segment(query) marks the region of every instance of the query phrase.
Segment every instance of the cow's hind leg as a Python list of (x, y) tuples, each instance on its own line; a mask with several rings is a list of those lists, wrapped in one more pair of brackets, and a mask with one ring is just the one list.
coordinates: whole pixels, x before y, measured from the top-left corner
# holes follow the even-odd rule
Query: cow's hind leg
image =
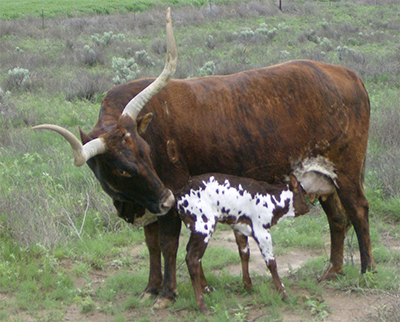
[(155, 308), (164, 308), (174, 301), (177, 295), (176, 268), (176, 259), (179, 241), (179, 237), (181, 226), (181, 221), (175, 210), (172, 209), (165, 215), (158, 217), (159, 236), (160, 247), (164, 260), (164, 277), (161, 291), (154, 305)]
[(335, 279), (338, 274), (344, 275), (343, 265), (344, 243), (345, 236), (349, 226), (349, 222), (344, 209), (336, 191), (324, 201), (320, 198), (320, 202), (327, 216), (330, 228), (331, 244), (330, 264), (325, 272), (319, 279), (318, 281)]
[(205, 281), (204, 273), (202, 269), (201, 260), (207, 247), (207, 243), (205, 241), (205, 235), (194, 232), (192, 232), (189, 241), (187, 245), (187, 250), (186, 261), (191, 280), (195, 295), (197, 305), (201, 312), (204, 313), (208, 312), (205, 302), (203, 292), (203, 278)]
[(149, 279), (148, 284), (142, 294), (142, 298), (145, 299), (157, 296), (160, 290), (162, 282), (161, 261), (161, 253), (159, 243), (159, 238), (158, 223), (156, 222), (151, 224), (144, 227), (145, 241), (149, 251), (150, 262), (150, 266)]
[(234, 229), (235, 238), (238, 248), (239, 254), (241, 259), (242, 273), (244, 288), (248, 291), (252, 289), (252, 283), (249, 272), (249, 263), (250, 251), (248, 241), (248, 237), (235, 230)]
[(370, 239), (369, 222), (369, 204), (365, 196), (361, 184), (354, 181), (347, 177), (340, 179), (340, 189), (337, 191), (342, 204), (355, 230), (358, 239), (361, 261), (361, 273), (364, 273), (368, 270), (375, 270), (375, 264), (372, 253), (372, 248)]

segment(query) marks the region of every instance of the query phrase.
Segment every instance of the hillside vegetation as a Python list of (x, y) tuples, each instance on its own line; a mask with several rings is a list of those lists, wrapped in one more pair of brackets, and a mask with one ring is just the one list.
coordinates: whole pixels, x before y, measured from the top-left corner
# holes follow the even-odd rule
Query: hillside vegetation
[[(118, 219), (109, 197), (104, 193), (88, 167), (74, 168), (69, 145), (61, 138), (51, 133), (30, 131), (33, 125), (45, 123), (58, 124), (77, 134), (77, 126), (89, 133), (97, 119), (101, 100), (106, 92), (115, 85), (133, 79), (158, 75), (163, 68), (165, 56), (165, 9), (170, 4), (179, 57), (176, 78), (234, 73), (243, 70), (267, 66), (294, 59), (309, 59), (347, 66), (357, 72), (364, 81), (371, 98), (371, 126), (367, 163), (366, 190), (370, 205), (371, 237), (379, 274), (359, 276), (358, 246), (352, 230), (346, 242), (346, 277), (328, 286), (340, 291), (381, 294), (397, 294), (399, 289), (400, 199), (400, 109), (400, 3), (388, 0), (325, 2), (283, 1), (283, 11), (278, 10), (278, 1), (203, 1), (199, 0), (151, 1), (119, 1), (107, 2), (57, 1), (45, 8), (46, 1), (29, 2), (18, 0), (13, 7), (9, 1), (0, 0), (0, 159), (0, 320), (31, 321), (61, 321), (74, 308), (83, 320), (92, 320), (86, 316), (100, 314), (103, 321), (152, 320), (151, 302), (141, 303), (138, 297), (145, 286), (148, 273), (148, 257), (141, 228), (133, 228)], [(258, 277), (259, 285), (250, 295), (240, 285), (240, 279), (222, 270), (222, 275), (210, 274), (210, 281), (221, 288), (209, 297), (207, 305), (215, 308), (212, 317), (217, 321), (232, 320), (249, 321), (250, 307), (268, 311), (268, 315), (257, 320), (283, 320), (283, 312), (298, 312), (307, 318), (323, 319), (329, 316), (331, 310), (318, 300), (322, 291), (315, 278), (326, 268), (326, 254), (285, 279), (285, 285), (296, 300), (285, 306), (273, 292), (271, 281)], [(284, 253), (294, 248), (329, 249), (329, 231), (326, 218), (315, 204), (313, 215), (278, 225), (273, 233), (277, 252)], [(203, 317), (197, 312), (190, 281), (184, 264), (179, 271), (179, 297), (173, 308), (163, 315), (164, 320), (202, 321)], [(208, 251), (204, 259), (208, 273), (239, 262), (237, 253), (216, 249)], [(394, 306), (389, 305), (373, 318), (387, 321), (400, 318), (400, 306), (398, 300)], [(293, 288), (300, 286), (308, 295), (308, 301), (302, 301)], [(178, 262), (182, 265), (186, 251), (180, 246)]]

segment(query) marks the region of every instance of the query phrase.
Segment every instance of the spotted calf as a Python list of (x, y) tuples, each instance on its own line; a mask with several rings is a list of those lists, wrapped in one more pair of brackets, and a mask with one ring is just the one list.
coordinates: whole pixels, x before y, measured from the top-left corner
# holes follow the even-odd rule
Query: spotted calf
[(270, 271), (276, 288), (282, 295), (283, 299), (288, 298), (285, 289), (279, 278), (273, 253), (272, 239), (269, 228), (284, 218), (300, 216), (308, 212), (309, 208), (305, 200), (305, 193), (294, 175), (290, 176), (289, 184), (272, 185), (250, 179), (221, 174), (206, 174), (199, 176), (193, 177), (185, 188), (176, 195), (177, 208), (181, 218), (191, 233), (190, 239), (188, 243), (186, 261), (194, 290), (197, 304), (201, 312), (206, 312), (207, 308), (204, 301), (203, 292), (209, 293), (208, 287), (201, 264), (201, 260), (212, 235), (215, 230), (217, 222), (228, 224), (234, 229), (242, 262), (244, 284), (246, 288), (251, 288), (251, 281), (248, 272), (248, 264), (249, 252), (247, 237), (252, 236), (256, 241)]

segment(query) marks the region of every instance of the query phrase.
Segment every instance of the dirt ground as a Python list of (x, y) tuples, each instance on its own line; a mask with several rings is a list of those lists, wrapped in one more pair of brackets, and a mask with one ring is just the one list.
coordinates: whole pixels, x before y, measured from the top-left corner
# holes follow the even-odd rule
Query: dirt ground
[[(400, 295), (386, 294), (373, 291), (363, 294), (348, 293), (332, 289), (328, 286), (323, 288), (323, 292), (319, 300), (326, 303), (329, 308), (329, 316), (323, 320), (332, 322), (355, 321), (396, 321), (396, 317), (399, 317), (398, 311), (400, 306)], [(284, 255), (276, 256), (279, 272), (281, 277), (290, 274), (290, 270), (296, 270), (302, 266), (305, 262), (311, 259), (322, 255), (322, 251), (313, 251), (297, 250), (295, 249)], [(87, 315), (82, 314), (80, 306), (72, 306), (65, 312), (64, 321), (91, 321), (102, 322), (109, 321), (110, 317), (100, 313), (91, 313)], [(258, 274), (268, 276), (269, 273), (254, 240), (249, 238), (251, 254), (250, 271), (252, 275)], [(210, 247), (214, 245), (223, 246), (235, 252), (237, 251), (236, 245), (232, 231), (218, 231), (210, 243)], [(185, 312), (179, 311), (174, 312), (173, 309), (161, 310), (154, 310), (150, 308), (148, 311), (148, 321), (162, 321), (166, 318), (171, 316), (171, 311), (175, 314), (177, 319), (184, 317)], [(297, 314), (287, 311), (282, 312), (284, 321), (308, 321), (319, 320), (308, 311)], [(268, 318), (262, 309), (253, 309), (248, 313), (245, 321), (266, 321)], [(231, 265), (227, 268), (232, 275), (241, 275), (241, 265)], [(125, 318), (130, 321), (134, 321), (139, 317), (137, 312), (134, 309), (128, 313), (124, 314)], [(306, 291), (300, 288), (296, 289), (292, 285), (291, 289), (293, 293), (300, 295), (308, 295)], [(98, 279), (99, 283), (106, 277), (108, 273), (104, 273), (104, 275), (92, 276), (92, 283)], [(132, 252), (134, 256), (140, 252), (140, 248), (145, 246), (137, 246)], [(394, 307), (396, 311), (395, 315), (387, 313)]]
[[(400, 321), (400, 294), (392, 294), (372, 290), (364, 293), (345, 292), (334, 289), (328, 285), (324, 285), (321, 297), (315, 297), (321, 303), (325, 303), (329, 310), (329, 315), (323, 321), (333, 322), (354, 321), (372, 322), (379, 321)], [(300, 268), (309, 260), (323, 254), (323, 250), (312, 250), (294, 249), (283, 255), (276, 255), (279, 274), (283, 277)], [(187, 312), (180, 310), (175, 311), (172, 307), (165, 310), (157, 310), (150, 308), (132, 309), (124, 313), (125, 321), (135, 321), (143, 317), (144, 311), (147, 321), (162, 321), (175, 315), (177, 321), (184, 317)], [(82, 313), (82, 306), (73, 304), (66, 309), (60, 321), (88, 321), (103, 322), (114, 321), (115, 317), (103, 313), (96, 310), (86, 314)], [(270, 278), (264, 261), (256, 244), (253, 239), (249, 238), (251, 256), (250, 267), (250, 273), (253, 277), (256, 274)], [(237, 248), (232, 231), (228, 230), (221, 230), (216, 232), (208, 247), (222, 246), (237, 253)], [(307, 309), (297, 314), (283, 307), (283, 321), (291, 322), (320, 320)], [(117, 272), (111, 268), (104, 271), (90, 271), (92, 288), (99, 286), (108, 277)], [(268, 317), (261, 307), (247, 311), (245, 321), (268, 321)], [(41, 319), (37, 320), (28, 314), (21, 313), (12, 317), (12, 321), (48, 321)], [(140, 254), (144, 245), (134, 246), (130, 252), (133, 257), (139, 260), (143, 260)], [(230, 274), (239, 276), (241, 272), (240, 264), (227, 266)], [(311, 295), (305, 290), (291, 286), (291, 293), (297, 295)], [(400, 252), (400, 245), (394, 244), (392, 250)], [(86, 283), (82, 277), (82, 281), (76, 280), (77, 287)], [(40, 317), (47, 314), (42, 311), (43, 315), (39, 313)], [(57, 321), (54, 317), (51, 321)], [(182, 245), (186, 244), (183, 239)]]
[[(388, 312), (393, 306), (399, 310), (400, 304), (400, 294), (395, 295), (389, 294), (379, 294), (373, 291), (363, 294), (348, 293), (332, 289), (324, 286), (322, 295), (320, 300), (325, 302), (330, 309), (329, 316), (324, 321), (334, 322), (353, 321), (396, 321), (391, 319), (385, 319), (383, 314), (389, 315)], [(295, 249), (285, 254), (276, 256), (279, 274), (281, 277), (289, 275), (291, 270), (294, 271), (300, 268), (304, 264), (311, 259), (323, 255), (323, 251), (298, 249)], [(253, 239), (249, 238), (251, 260), (249, 265), (250, 273), (268, 276), (269, 273), (257, 245)], [(237, 248), (232, 231), (222, 231), (209, 244), (218, 243), (219, 246), (223, 246), (237, 252)], [(292, 313), (283, 312), (283, 321), (309, 321), (313, 316), (307, 316), (303, 317)], [(227, 267), (232, 275), (241, 275), (241, 265), (232, 265)], [(394, 251), (400, 251), (399, 245), (393, 245)], [(294, 291), (302, 295), (302, 290), (299, 289)], [(248, 321), (257, 321), (257, 315), (252, 319)], [(359, 258), (354, 261), (359, 265)]]

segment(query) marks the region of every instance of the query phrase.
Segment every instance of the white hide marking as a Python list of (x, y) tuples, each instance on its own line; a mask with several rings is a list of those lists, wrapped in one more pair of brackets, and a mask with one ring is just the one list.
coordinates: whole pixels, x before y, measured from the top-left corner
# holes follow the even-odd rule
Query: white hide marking
[[(189, 193), (181, 197), (177, 203), (179, 213), (193, 214), (196, 217), (194, 227), (188, 227), (195, 232), (205, 235), (205, 243), (208, 243), (214, 230), (217, 221), (222, 221), (227, 218), (231, 219), (237, 222), (232, 224), (232, 228), (246, 236), (251, 236), (255, 238), (267, 264), (273, 258), (272, 238), (268, 229), (262, 226), (271, 226), (273, 218), (273, 212), (277, 207), (284, 208), (287, 201), (289, 201), (289, 207), (288, 211), (281, 219), (295, 216), (293, 204), (293, 192), (288, 189), (281, 192), (280, 202), (273, 196), (267, 194), (263, 195), (258, 193), (253, 197), (250, 193), (243, 189), (242, 185), (238, 185), (238, 189), (231, 187), (229, 181), (225, 180), (224, 184), (218, 183), (212, 175), (207, 182), (203, 180), (204, 189), (200, 187), (197, 190), (191, 189)], [(246, 217), (250, 219), (252, 226), (237, 221), (241, 217)]]

